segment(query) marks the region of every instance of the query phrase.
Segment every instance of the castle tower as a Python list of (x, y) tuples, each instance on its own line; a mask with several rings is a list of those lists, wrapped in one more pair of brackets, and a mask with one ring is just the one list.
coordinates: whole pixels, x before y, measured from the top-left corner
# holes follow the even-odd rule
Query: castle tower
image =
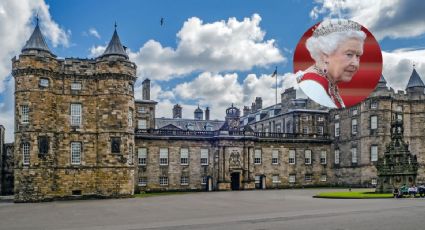
[(73, 58), (57, 59), (48, 48), (37, 22), (33, 33), (18, 58), (12, 59), (12, 74), (15, 79), (15, 128), (15, 144), (14, 149), (15, 163), (15, 202), (22, 202), (46, 200), (78, 195), (78, 196), (123, 197), (132, 195), (134, 190), (134, 169), (133, 165), (134, 141), (134, 95), (133, 88), (136, 77), (136, 65), (129, 61), (120, 41), (116, 29), (105, 52), (98, 59), (77, 59)]
[(421, 79), (415, 68), (414, 67), (408, 83), (406, 87), (406, 90), (408, 94), (412, 94), (416, 93), (424, 95), (425, 86), (424, 82)]

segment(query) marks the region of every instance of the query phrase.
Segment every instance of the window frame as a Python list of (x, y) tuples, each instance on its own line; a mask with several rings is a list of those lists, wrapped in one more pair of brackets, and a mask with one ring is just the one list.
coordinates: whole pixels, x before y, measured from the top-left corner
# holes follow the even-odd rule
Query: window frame
[(311, 165), (312, 163), (312, 151), (308, 149), (304, 151), (304, 156), (305, 162), (304, 160), (305, 165)]
[(138, 148), (138, 165), (141, 166), (146, 166), (147, 164), (147, 148), (141, 147), (143, 148)]
[(162, 166), (167, 166), (169, 163), (169, 152), (168, 148), (160, 148), (159, 151), (159, 165)]
[[(296, 163), (296, 151), (294, 150), (289, 150), (288, 164), (289, 163), (291, 165), (295, 165)], [(294, 156), (291, 156), (292, 155)]]
[[(81, 165), (82, 161), (82, 142), (78, 141), (72, 141), (70, 144), (71, 153), (71, 157), (70, 161), (71, 165)], [(80, 150), (78, 151), (76, 153), (76, 150)], [(78, 147), (77, 149), (75, 148)]]
[[(183, 166), (189, 165), (189, 149), (187, 148), (181, 148), (180, 151), (180, 165), (185, 165)], [(183, 154), (186, 154), (186, 157), (183, 157)], [(182, 151), (185, 150), (187, 151)], [(185, 158), (185, 163), (184, 161)]]
[(207, 148), (201, 148), (201, 153), (200, 162), (201, 166), (208, 166), (209, 164), (209, 149)]
[(30, 165), (30, 156), (31, 146), (29, 142), (23, 142), (21, 147), (22, 149), (21, 148), (22, 154), (22, 161), (24, 166), (26, 165)]
[[(81, 127), (82, 123), (82, 109), (83, 111), (82, 104), (80, 103), (71, 103), (70, 106), (70, 125), (73, 127)], [(79, 111), (79, 115), (78, 113)]]
[(261, 165), (262, 163), (262, 153), (261, 149), (255, 149), (254, 152), (254, 164), (257, 165)]
[(279, 164), (279, 151), (277, 149), (273, 149), (275, 150), (272, 150), (272, 165), (276, 165)]

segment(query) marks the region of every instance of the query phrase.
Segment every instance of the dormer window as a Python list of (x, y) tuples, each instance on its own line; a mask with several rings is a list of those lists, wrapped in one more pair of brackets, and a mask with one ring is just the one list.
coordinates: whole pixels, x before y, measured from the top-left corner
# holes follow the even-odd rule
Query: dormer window
[(273, 117), (274, 115), (274, 110), (270, 110), (269, 113), (269, 117)]
[(49, 80), (46, 78), (40, 78), (39, 82), (39, 86), (41, 87), (45, 87), (44, 88), (49, 86)]
[(188, 124), (187, 125), (187, 130), (194, 130), (194, 125), (190, 123)]
[(71, 85), (71, 90), (81, 90), (82, 86), (81, 87), (81, 82), (72, 82)]

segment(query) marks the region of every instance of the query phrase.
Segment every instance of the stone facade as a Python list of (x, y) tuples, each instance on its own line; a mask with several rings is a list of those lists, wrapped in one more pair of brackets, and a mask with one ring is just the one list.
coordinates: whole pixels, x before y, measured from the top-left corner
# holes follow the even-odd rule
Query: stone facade
[(78, 196), (124, 197), (133, 195), (134, 166), (132, 161), (134, 145), (134, 95), (133, 88), (136, 78), (136, 66), (126, 58), (119, 55), (108, 54), (96, 59), (58, 59), (48, 51), (31, 47), (23, 50), (22, 54), (12, 60), (13, 69), (12, 73), (15, 79), (15, 149), (14, 153), (15, 159), (15, 202), (47, 200), (65, 197)]
[(13, 193), (13, 176), (14, 171), (13, 152), (13, 143), (5, 143), (5, 129), (1, 124), (0, 127), (0, 195), (12, 195)]

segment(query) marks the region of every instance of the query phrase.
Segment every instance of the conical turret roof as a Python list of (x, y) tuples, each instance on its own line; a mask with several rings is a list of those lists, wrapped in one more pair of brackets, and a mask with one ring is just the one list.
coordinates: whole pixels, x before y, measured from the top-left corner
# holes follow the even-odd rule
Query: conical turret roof
[(413, 70), (408, 83), (406, 87), (406, 89), (414, 87), (425, 87), (425, 85), (421, 79), (419, 75), (415, 69), (413, 69)]
[(42, 34), (38, 24), (38, 20), (37, 19), (37, 24), (32, 34), (29, 39), (24, 46), (21, 51), (22, 52), (30, 50), (38, 50), (45, 51), (51, 53), (51, 52), (48, 47)]
[(113, 35), (105, 51), (100, 57), (102, 57), (112, 55), (117, 55), (125, 57), (127, 60), (128, 58), (128, 56), (124, 49), (123, 45), (122, 45), (117, 32), (116, 27), (113, 34)]

